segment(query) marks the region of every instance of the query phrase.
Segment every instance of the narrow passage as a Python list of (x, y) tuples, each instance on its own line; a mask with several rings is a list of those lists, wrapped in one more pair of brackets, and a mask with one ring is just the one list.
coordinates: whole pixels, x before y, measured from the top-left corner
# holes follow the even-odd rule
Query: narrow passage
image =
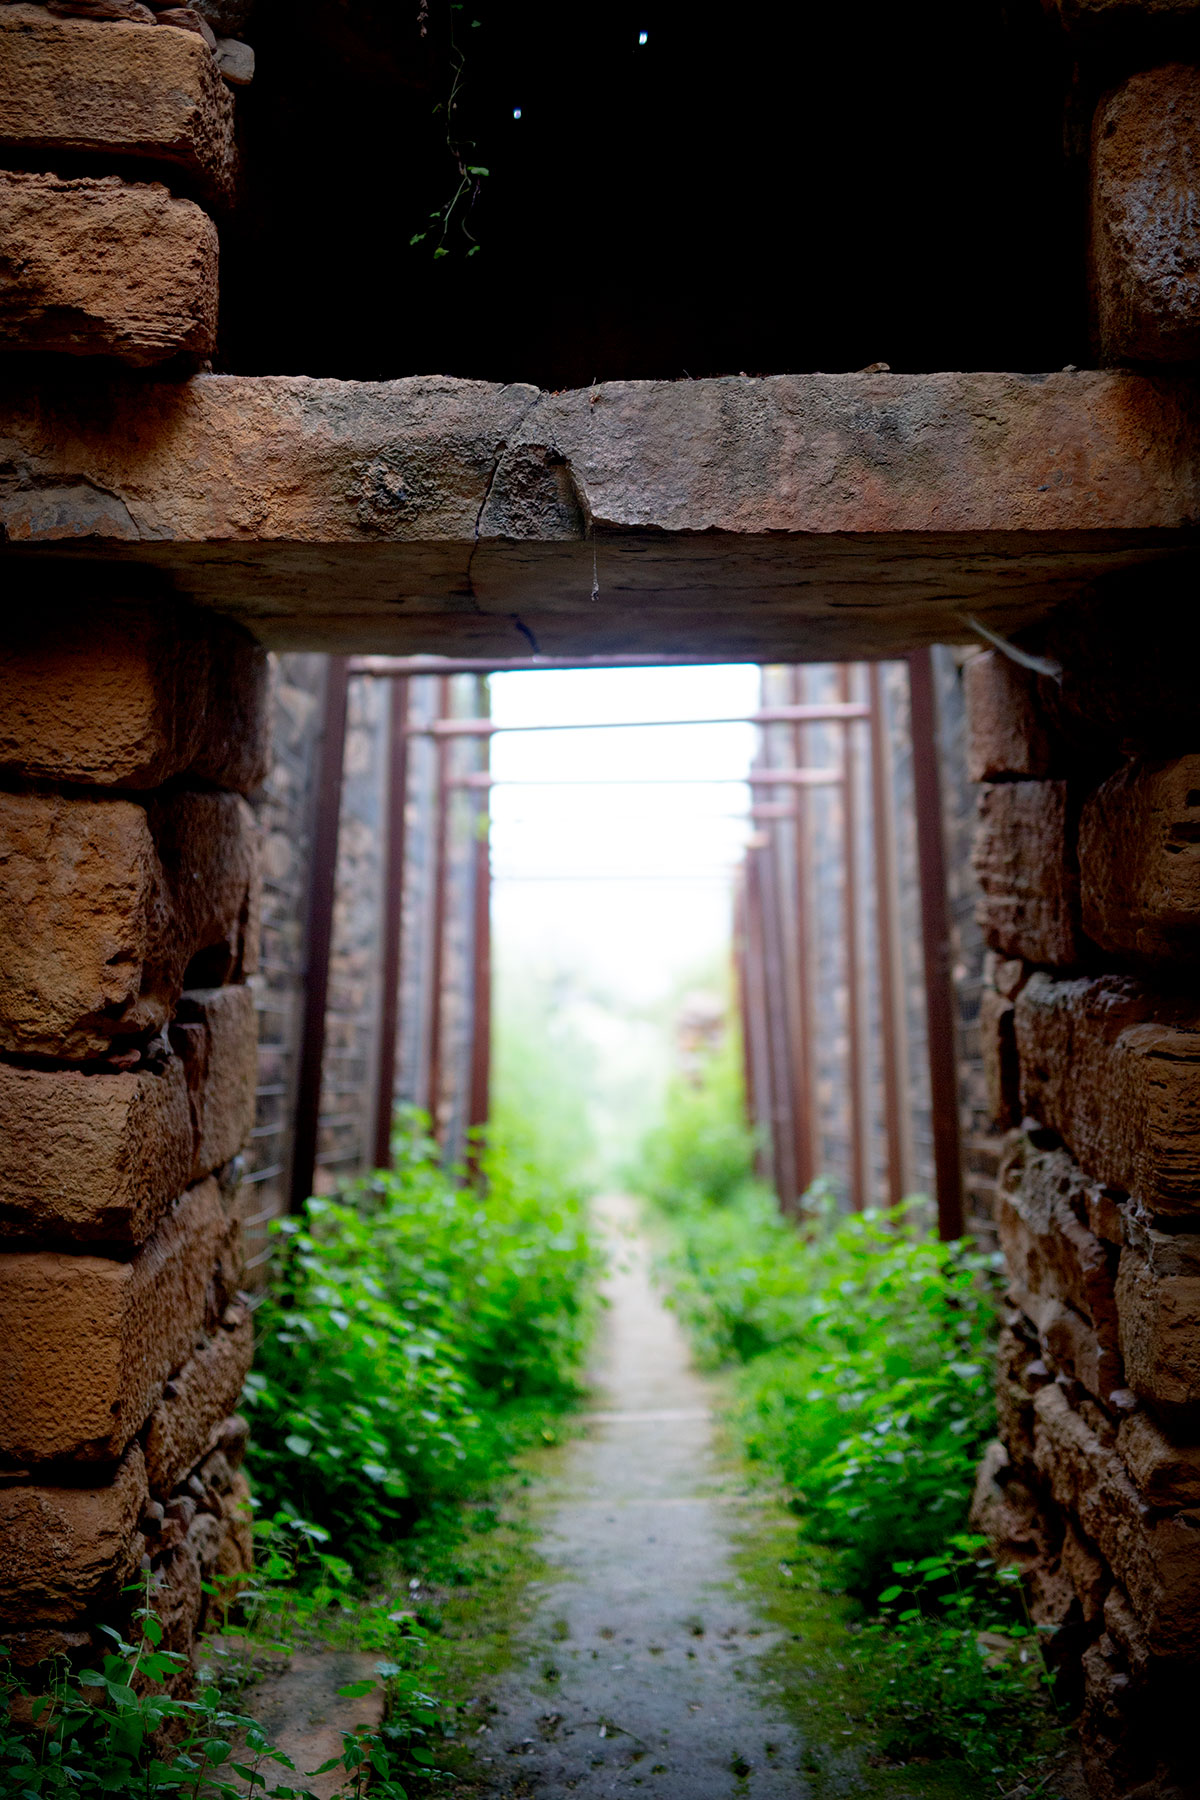
[(523, 1640), (516, 1667), (500, 1685), (489, 1727), (478, 1739), (482, 1786), (503, 1794), (604, 1796), (636, 1790), (660, 1800), (724, 1800), (733, 1795), (800, 1800), (810, 1790), (801, 1774), (799, 1736), (757, 1680), (756, 1661), (775, 1641), (775, 1633), (757, 1617), (734, 1572), (733, 1551), (739, 1513), (752, 1503), (714, 1455), (709, 1384), (692, 1369), (682, 1332), (650, 1283), (647, 1252), (632, 1201), (611, 1196), (597, 1203), (594, 1214), (611, 1256), (606, 1311), (592, 1373), (594, 1401), (584, 1437), (571, 1444), (537, 1504), (544, 1530), (540, 1553), (563, 1577), (548, 1584)]

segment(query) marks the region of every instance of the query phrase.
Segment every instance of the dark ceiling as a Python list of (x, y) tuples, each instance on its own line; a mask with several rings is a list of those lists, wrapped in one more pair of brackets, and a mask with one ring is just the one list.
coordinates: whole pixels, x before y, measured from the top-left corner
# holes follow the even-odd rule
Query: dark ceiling
[[(674, 0), (428, 1), (427, 36), (420, 36), (421, 0), (260, 0), (253, 34), (259, 73), (243, 99), (248, 198), (223, 238), (223, 368), (373, 378), (436, 372), (568, 387), (608, 378), (853, 369), (882, 359), (897, 369), (979, 368), (1044, 369), (1086, 359), (1080, 203), (1061, 153), (1061, 51), (1037, 0), (873, 0), (701, 8)], [(456, 124), (469, 163), (488, 168), (464, 233), (452, 226), (443, 257), (409, 241), (457, 185), (444, 108), (454, 62), (448, 22), (464, 59)]]

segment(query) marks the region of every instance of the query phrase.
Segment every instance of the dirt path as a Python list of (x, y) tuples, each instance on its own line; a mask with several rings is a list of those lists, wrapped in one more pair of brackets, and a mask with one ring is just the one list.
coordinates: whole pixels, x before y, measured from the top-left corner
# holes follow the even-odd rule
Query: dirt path
[(740, 1512), (751, 1504), (714, 1456), (709, 1385), (692, 1370), (682, 1333), (652, 1287), (632, 1202), (609, 1198), (597, 1204), (598, 1221), (611, 1242), (613, 1269), (606, 1286), (610, 1303), (593, 1372), (595, 1409), (537, 1504), (544, 1533), (540, 1553), (561, 1575), (541, 1596), (516, 1663), (495, 1694), (497, 1709), (478, 1741), (478, 1773), (495, 1793), (595, 1797), (638, 1791), (657, 1800), (802, 1799), (810, 1790), (800, 1770), (799, 1736), (756, 1677), (755, 1662), (775, 1641), (735, 1576), (732, 1547)]

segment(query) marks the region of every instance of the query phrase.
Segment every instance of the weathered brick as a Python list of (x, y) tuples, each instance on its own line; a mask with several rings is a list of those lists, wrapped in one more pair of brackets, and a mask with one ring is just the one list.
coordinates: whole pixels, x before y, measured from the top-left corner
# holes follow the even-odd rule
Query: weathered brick
[(1190, 755), (1170, 761), (1131, 762), (1114, 774), (1082, 807), (1078, 843), (1083, 926), (1089, 937), (1105, 950), (1160, 960), (1200, 953), (1200, 755)]
[(0, 1617), (26, 1626), (31, 1621), (72, 1624), (89, 1608), (113, 1599), (137, 1567), (145, 1543), (136, 1528), (148, 1495), (141, 1446), (131, 1445), (110, 1484), (93, 1488), (22, 1485), (0, 1486)]
[(1016, 781), (983, 787), (979, 802), (980, 821), (975, 844), (974, 865), (980, 887), (979, 920), (990, 947), (1007, 957), (1022, 957), (1031, 963), (1069, 966), (1078, 959), (1078, 883), (1068, 831), (1067, 784), (1056, 781)]
[(1011, 1146), (1001, 1173), (997, 1223), (1009, 1270), (1019, 1288), (1045, 1299), (1059, 1298), (1072, 1306), (1097, 1330), (1102, 1342), (1116, 1349), (1118, 1328), (1112, 1255), (1084, 1223), (1088, 1179), (1065, 1152), (1040, 1150), (1021, 1136)]
[(1006, 1131), (1018, 1123), (1020, 1115), (1019, 1080), (1014, 1023), (1014, 1004), (990, 987), (985, 987), (981, 997), (979, 1023), (980, 1045), (989, 1110), (994, 1124)]
[(56, 603), (42, 614), (32, 610), (7, 622), (0, 652), (0, 766), (29, 775), (72, 783), (147, 790), (186, 773), (247, 794), (263, 779), (269, 751), (266, 696), (268, 672), (265, 652), (237, 623), (165, 600), (153, 603), (92, 601), (82, 605)]
[(53, 18), (39, 6), (10, 4), (0, 7), (0, 89), (6, 96), (0, 127), (0, 145), (52, 158), (64, 152), (101, 156), (110, 164), (121, 158), (174, 165), (210, 199), (230, 199), (235, 175), (234, 102), (204, 41), (192, 34), (139, 25)]
[(132, 367), (149, 367), (182, 353), (198, 359), (211, 355), (216, 346), (218, 245), (215, 224), (194, 202), (173, 197), (162, 184), (131, 184), (114, 177), (64, 179), (41, 173), (0, 170), (0, 347), (7, 350), (112, 357)]
[(192, 1177), (193, 1131), (183, 1064), (170, 1056), (158, 1072), (84, 1074), (78, 1071), (19, 1068), (0, 1062), (0, 1237), (134, 1245), (143, 1242)]
[(1016, 1002), (1016, 1032), (1024, 1112), (1059, 1133), (1084, 1171), (1100, 1183), (1132, 1193), (1150, 1214), (1184, 1215), (1200, 1209), (1200, 1017), (1192, 1001), (1158, 995), (1131, 978), (1057, 980), (1040, 972), (1029, 981)]
[(194, 1148), (190, 1180), (197, 1180), (224, 1165), (245, 1146), (254, 1118), (257, 1059), (257, 1018), (250, 988), (242, 985), (187, 992), (182, 996), (170, 1037), (185, 1066), (193, 1124)]
[(1195, 361), (1200, 355), (1200, 219), (1194, 201), (1200, 172), (1195, 145), (1200, 137), (1200, 69), (1177, 63), (1136, 73), (1098, 107), (1094, 120), (1091, 151), (1091, 265), (1094, 335), (1101, 358), (1107, 362), (1165, 364)]
[(1185, 1511), (1169, 1517), (1147, 1518), (1131, 1479), (1116, 1451), (1107, 1449), (1054, 1383), (1040, 1391), (1035, 1401), (1035, 1462), (1056, 1503), (1065, 1509), (1100, 1552), (1130, 1598), (1152, 1654), (1173, 1657), (1195, 1656), (1200, 1650), (1200, 1512)]
[(218, 1329), (196, 1352), (168, 1384), (168, 1391), (154, 1409), (145, 1438), (147, 1475), (151, 1494), (164, 1500), (202, 1458), (236, 1406), (252, 1359), (253, 1333), (250, 1311), (240, 1307), (230, 1329)]
[(963, 667), (963, 684), (968, 724), (968, 778), (973, 782), (989, 782), (1016, 777), (1042, 779), (1058, 774), (1061, 755), (1052, 726), (1039, 694), (1039, 677), (998, 652), (991, 649), (971, 658)]
[(40, 1252), (0, 1255), (0, 1312), (6, 1323), (0, 1346), (0, 1454), (21, 1465), (57, 1459), (102, 1460), (116, 1458), (152, 1412), (166, 1379), (185, 1363), (205, 1327), (211, 1309), (210, 1284), (229, 1229), (216, 1182), (208, 1181), (190, 1190), (131, 1261), (118, 1262), (93, 1256)]
[(1122, 1420), (1118, 1433), (1118, 1449), (1141, 1498), (1152, 1507), (1167, 1509), (1200, 1506), (1200, 1440), (1179, 1443), (1167, 1435), (1146, 1410), (1140, 1409)]
[(82, 1061), (104, 1055), (123, 1039), (147, 1037), (167, 1024), (190, 970), (198, 985), (239, 977), (253, 968), (257, 954), (258, 896), (254, 821), (245, 802), (233, 794), (181, 792), (145, 807), (123, 799), (92, 800), (37, 793), (0, 794), (0, 1050)]
[(1116, 1288), (1121, 1344), (1128, 1384), (1167, 1422), (1194, 1431), (1200, 1427), (1200, 1235), (1177, 1236), (1149, 1230), (1122, 1250)]

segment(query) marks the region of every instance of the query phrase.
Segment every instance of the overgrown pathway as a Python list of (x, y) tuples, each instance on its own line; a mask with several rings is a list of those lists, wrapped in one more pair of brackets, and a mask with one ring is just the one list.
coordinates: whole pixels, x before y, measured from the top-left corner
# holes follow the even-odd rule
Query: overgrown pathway
[(632, 1203), (615, 1197), (597, 1204), (597, 1220), (609, 1241), (612, 1267), (586, 1434), (568, 1448), (537, 1503), (543, 1534), (540, 1553), (562, 1578), (546, 1583), (512, 1668), (494, 1695), (496, 1710), (476, 1740), (480, 1785), (499, 1794), (606, 1796), (637, 1790), (658, 1800), (725, 1800), (728, 1796), (797, 1800), (808, 1794), (800, 1741), (758, 1663), (778, 1635), (758, 1615), (734, 1568), (738, 1522), (754, 1503), (720, 1464), (714, 1450), (709, 1385), (692, 1370), (681, 1331), (653, 1289)]

